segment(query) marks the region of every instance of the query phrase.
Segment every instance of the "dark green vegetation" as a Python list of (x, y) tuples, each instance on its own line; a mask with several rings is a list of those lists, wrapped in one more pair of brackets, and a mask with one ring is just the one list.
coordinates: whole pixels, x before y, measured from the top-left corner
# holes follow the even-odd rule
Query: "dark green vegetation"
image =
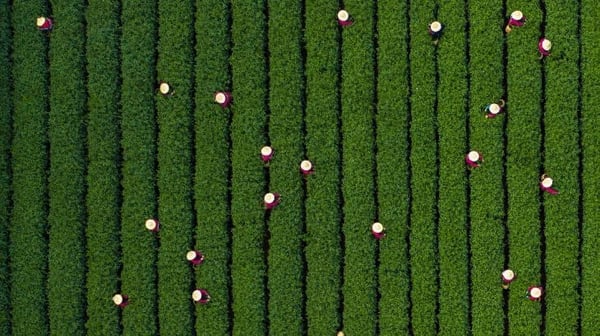
[[(0, 80), (0, 166), (0, 335), (333, 335), (342, 328), (347, 335), (595, 335), (600, 317), (599, 240), (600, 88), (599, 9), (595, 0), (507, 0), (343, 1), (355, 23), (343, 28), (335, 21), (340, 2), (276, 0), (186, 0), (178, 2), (143, 0), (0, 1)], [(515, 8), (524, 12), (528, 22), (507, 34), (502, 29)], [(485, 160), (481, 168), (467, 170), (463, 158), (470, 149), (482, 152)], [(213, 296), (208, 305), (194, 305), (190, 296), (193, 288), (206, 288)], [(505, 98), (505, 113), (486, 120), (483, 106)], [(546, 194), (537, 186), (542, 173), (550, 174), (560, 195)], [(435, 19), (444, 23), (444, 34), (436, 45), (427, 33), (427, 25)], [(53, 16), (56, 25), (51, 32), (38, 32), (34, 22), (38, 15)], [(213, 94), (220, 90), (233, 92), (233, 105), (224, 109), (213, 102)], [(540, 61), (536, 43), (544, 35), (554, 43), (550, 56)], [(195, 269), (184, 258), (189, 248), (203, 251), (206, 261)], [(281, 204), (266, 212), (261, 201), (265, 192), (281, 193)], [(508, 266), (518, 275), (508, 291), (500, 287), (500, 272)], [(543, 285), (545, 292), (542, 302), (532, 302), (524, 296), (530, 285)], [(369, 234), (372, 222), (382, 222), (387, 236), (378, 242)], [(113, 293), (128, 294), (131, 303), (122, 310), (111, 302)], [(270, 164), (263, 164), (258, 151), (267, 144), (276, 151)], [(170, 82), (175, 94), (166, 98), (156, 91), (159, 80)], [(298, 167), (305, 158), (314, 163), (314, 175), (302, 176)], [(147, 218), (159, 218), (161, 230), (154, 234), (143, 227)]]

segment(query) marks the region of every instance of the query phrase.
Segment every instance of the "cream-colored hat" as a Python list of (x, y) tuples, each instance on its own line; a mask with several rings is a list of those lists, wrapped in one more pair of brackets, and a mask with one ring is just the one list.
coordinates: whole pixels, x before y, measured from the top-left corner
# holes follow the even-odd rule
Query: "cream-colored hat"
[(384, 229), (383, 225), (381, 223), (377, 222), (376, 222), (372, 224), (372, 231), (376, 233), (382, 233)]
[(339, 331), (337, 334), (337, 336), (345, 336), (344, 332), (343, 331)]
[(312, 163), (308, 160), (303, 160), (300, 165), (302, 170), (306, 171), (310, 171), (312, 168)]
[(337, 14), (337, 18), (341, 21), (345, 21), (349, 20), (349, 13), (345, 10), (340, 10)]
[(490, 113), (494, 114), (498, 114), (500, 111), (500, 106), (498, 104), (494, 103), (492, 104), (490, 104), (489, 109)]
[(511, 18), (518, 21), (519, 19), (520, 21), (523, 17), (523, 13), (521, 11), (517, 10), (518, 11), (513, 11), (511, 14)]
[(186, 255), (186, 259), (189, 261), (190, 261), (194, 260), (197, 256), (197, 252), (193, 250), (189, 251), (188, 251)]
[(435, 21), (431, 23), (430, 26), (431, 31), (435, 32), (439, 32), (442, 28), (441, 22)]
[(502, 274), (503, 278), (507, 280), (512, 280), (514, 277), (514, 272), (512, 270), (508, 269), (502, 272)]
[(272, 193), (268, 193), (264, 195), (264, 202), (269, 203), (273, 203), (275, 200), (275, 195)]
[(195, 301), (200, 301), (202, 298), (202, 294), (201, 290), (197, 289), (193, 291), (192, 295), (192, 299)]
[(115, 305), (119, 305), (123, 303), (124, 299), (122, 295), (120, 294), (116, 294), (112, 297), (112, 301), (113, 301)]
[(168, 94), (170, 90), (170, 85), (168, 83), (164, 82), (162, 82), (159, 87), (159, 89), (162, 94)]
[(46, 20), (46, 18), (44, 17), (38, 17), (36, 21), (36, 25), (39, 27), (43, 26), (45, 24)]
[(542, 181), (542, 186), (546, 188), (548, 188), (552, 186), (553, 185), (553, 181), (552, 178), (548, 177), (545, 177)]
[(145, 226), (148, 230), (152, 230), (156, 229), (157, 225), (157, 224), (156, 220), (152, 219), (147, 219), (145, 222)]
[(475, 162), (479, 160), (480, 158), (480, 156), (478, 152), (476, 151), (470, 151), (468, 154), (468, 159), (473, 162)]
[(530, 293), (531, 297), (536, 298), (540, 298), (542, 294), (542, 290), (538, 287), (533, 287), (530, 291)]
[(261, 155), (267, 156), (271, 155), (273, 151), (271, 146), (265, 146), (261, 148)]
[(544, 38), (542, 42), (542, 48), (546, 51), (550, 51), (552, 44), (550, 40)]
[(226, 99), (226, 97), (225, 93), (221, 92), (217, 92), (215, 95), (215, 102), (221, 104), (225, 103)]

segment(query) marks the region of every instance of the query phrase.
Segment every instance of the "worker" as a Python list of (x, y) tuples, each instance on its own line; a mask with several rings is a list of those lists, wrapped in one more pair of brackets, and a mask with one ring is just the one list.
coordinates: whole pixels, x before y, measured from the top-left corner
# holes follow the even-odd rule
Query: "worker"
[(349, 26), (353, 24), (353, 19), (352, 19), (347, 11), (342, 9), (343, 10), (339, 10), (337, 14), (338, 23), (343, 27)]
[(549, 175), (543, 174), (542, 175), (540, 179), (540, 189), (553, 195), (555, 195), (559, 193), (556, 189), (552, 187), (553, 185), (553, 179), (548, 176)]
[(264, 205), (267, 210), (273, 209), (274, 208), (279, 204), (280, 200), (280, 195), (276, 193), (268, 193), (264, 195)]
[(475, 151), (470, 151), (465, 157), (465, 161), (469, 167), (471, 169), (479, 167), (483, 161), (483, 157), (482, 156), (479, 152)]
[(202, 253), (198, 251), (194, 250), (189, 250), (186, 255), (186, 259), (194, 266), (196, 266), (202, 264), (204, 260), (204, 257)]
[(551, 41), (543, 37), (539, 40), (538, 45), (538, 50), (540, 53), (540, 59), (541, 59), (550, 55), (550, 51), (552, 47), (552, 45)]
[(307, 160), (303, 160), (300, 165), (300, 169), (303, 175), (306, 176), (307, 176), (313, 173), (314, 171), (311, 161)]
[(520, 27), (524, 25), (526, 21), (526, 19), (521, 11), (517, 10), (518, 11), (513, 11), (510, 16), (509, 20), (505, 28), (505, 33), (509, 33), (511, 32), (513, 27)]
[(129, 300), (127, 295), (117, 294), (115, 294), (112, 298), (113, 303), (121, 308), (122, 308), (128, 305), (129, 304)]
[(219, 104), (222, 108), (228, 108), (232, 101), (232, 96), (230, 92), (219, 91), (214, 94), (214, 101)]
[(527, 298), (532, 301), (540, 301), (543, 294), (543, 288), (540, 286), (530, 286), (527, 291)]
[(48, 31), (52, 29), (53, 27), (53, 19), (41, 16), (36, 19), (36, 25), (39, 31)]
[(211, 298), (207, 290), (203, 289), (197, 289), (192, 292), (192, 298), (195, 303), (205, 304), (209, 302)]
[(378, 240), (383, 239), (381, 238), (385, 237), (385, 229), (381, 223), (377, 222), (376, 222), (372, 224), (371, 231), (372, 235)]
[(159, 83), (159, 93), (165, 97), (172, 96), (174, 91), (173, 90), (171, 86), (167, 82), (161, 81)]
[(439, 39), (440, 38), (442, 34), (443, 26), (439, 21), (435, 21), (431, 23), (430, 23), (428, 27), (428, 31), (432, 38), (434, 44), (437, 44)]
[(514, 281), (515, 277), (515, 275), (513, 271), (509, 269), (505, 269), (501, 274), (502, 282), (502, 286), (504, 289), (508, 289), (509, 287), (511, 282)]
[(261, 158), (264, 163), (268, 163), (271, 159), (273, 155), (273, 151), (272, 147), (268, 146), (265, 146), (261, 148)]
[(158, 220), (156, 219), (147, 219), (145, 222), (145, 227), (150, 231), (154, 232), (158, 232), (159, 231), (159, 227), (160, 225)]
[(499, 114), (503, 112), (503, 108), (505, 105), (505, 101), (501, 98), (498, 102), (486, 105), (485, 110), (485, 117), (488, 118), (494, 118)]

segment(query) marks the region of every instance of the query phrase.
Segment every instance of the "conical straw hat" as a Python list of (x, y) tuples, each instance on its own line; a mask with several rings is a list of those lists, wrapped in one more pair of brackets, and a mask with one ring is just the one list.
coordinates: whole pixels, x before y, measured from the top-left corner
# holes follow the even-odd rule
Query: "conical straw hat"
[(275, 195), (272, 193), (268, 193), (264, 195), (264, 201), (267, 203), (273, 203), (275, 200)]
[(468, 153), (468, 158), (470, 161), (475, 162), (479, 160), (480, 158), (480, 156), (478, 152), (476, 151), (472, 151)]
[(265, 156), (268, 156), (272, 154), (272, 148), (269, 146), (265, 146), (261, 148), (261, 154)]
[(157, 224), (156, 220), (152, 219), (147, 219), (145, 223), (145, 227), (149, 230), (154, 230), (156, 228)]
[(166, 94), (169, 93), (170, 89), (170, 87), (168, 83), (163, 82), (162, 84), (161, 82), (159, 89), (162, 94)]
[(513, 11), (511, 14), (511, 18), (518, 21), (519, 19), (520, 21), (523, 17), (523, 13), (521, 11), (517, 10), (518, 11)]
[(347, 21), (349, 18), (349, 13), (345, 10), (340, 10), (337, 14), (338, 19), (342, 21)]
[(552, 178), (548, 177), (545, 177), (542, 181), (542, 186), (546, 188), (548, 188), (552, 186), (553, 182)]
[(498, 114), (500, 111), (500, 106), (498, 104), (494, 103), (492, 104), (490, 104), (489, 109), (490, 113), (494, 114)]
[(541, 297), (542, 293), (541, 289), (538, 287), (533, 287), (530, 291), (530, 295), (535, 298), (537, 298)]
[(430, 24), (430, 29), (434, 32), (439, 32), (441, 30), (442, 26), (440, 22), (436, 21), (435, 21)]
[(546, 39), (545, 38), (542, 42), (542, 48), (546, 51), (550, 51), (550, 50), (552, 46), (552, 44), (550, 40)]
[(201, 290), (197, 289), (193, 291), (192, 295), (192, 299), (195, 301), (200, 301), (202, 298), (202, 294)]
[(312, 168), (312, 163), (308, 160), (303, 160), (300, 165), (302, 170), (307, 171), (311, 170)]
[(46, 18), (44, 17), (38, 17), (36, 21), (36, 25), (39, 27), (43, 26), (46, 21)]
[(124, 299), (122, 295), (120, 294), (116, 294), (112, 297), (112, 302), (113, 300), (114, 304), (119, 305), (123, 303)]
[(223, 92), (219, 92), (215, 94), (215, 101), (220, 104), (221, 104), (225, 103), (226, 99), (226, 95)]
[(502, 274), (503, 278), (507, 280), (512, 280), (514, 277), (514, 272), (512, 270), (508, 269), (502, 272)]
[(188, 251), (186, 255), (186, 259), (189, 261), (190, 261), (194, 260), (197, 256), (197, 255), (196, 251), (192, 250), (190, 251)]
[(383, 232), (384, 229), (382, 224), (378, 222), (374, 222), (376, 223), (372, 224), (372, 231), (376, 233), (380, 233)]

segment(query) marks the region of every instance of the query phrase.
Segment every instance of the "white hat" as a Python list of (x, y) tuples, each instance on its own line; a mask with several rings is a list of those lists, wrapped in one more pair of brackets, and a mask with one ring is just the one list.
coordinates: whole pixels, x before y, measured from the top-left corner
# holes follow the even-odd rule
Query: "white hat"
[(119, 305), (123, 303), (124, 299), (122, 295), (120, 294), (116, 294), (112, 297), (112, 301), (113, 301), (115, 305)]
[(376, 233), (380, 233), (383, 232), (384, 228), (382, 224), (378, 222), (376, 222), (372, 224), (372, 231)]
[(192, 295), (192, 299), (195, 301), (199, 301), (201, 300), (203, 295), (202, 296), (202, 291), (198, 289), (197, 289), (193, 291)]
[(271, 147), (269, 146), (265, 146), (261, 148), (261, 155), (267, 156), (272, 154), (273, 151)]
[(147, 219), (145, 223), (145, 227), (149, 230), (153, 230), (157, 227), (157, 223), (156, 220), (152, 219)]
[(187, 260), (190, 261), (194, 260), (197, 256), (197, 252), (193, 250), (191, 250), (187, 252), (186, 257)]
[(337, 14), (337, 18), (342, 21), (347, 21), (349, 18), (349, 13), (345, 10), (340, 10)]
[(470, 151), (468, 154), (468, 159), (473, 162), (475, 162), (479, 160), (480, 158), (480, 156), (478, 152), (476, 151)]
[(300, 165), (302, 170), (306, 171), (310, 171), (312, 168), (312, 163), (308, 160), (303, 160)]
[(502, 273), (503, 278), (507, 280), (512, 280), (514, 277), (514, 272), (512, 270), (508, 269), (506, 271), (505, 269)]
[(435, 32), (439, 32), (442, 28), (442, 24), (439, 22), (437, 21), (435, 21), (431, 23), (430, 26), (431, 31)]
[(221, 104), (225, 103), (226, 99), (226, 97), (225, 93), (221, 92), (217, 92), (215, 95), (215, 102)]
[(165, 94), (169, 93), (170, 89), (170, 87), (168, 83), (164, 82), (162, 82), (159, 87), (160, 92), (163, 94)]
[(46, 18), (44, 17), (38, 17), (36, 21), (36, 25), (39, 27), (43, 26), (46, 21)]
[(264, 195), (264, 202), (269, 203), (273, 203), (275, 200), (275, 195), (272, 193), (268, 193)]
[(534, 298), (540, 298), (542, 294), (542, 292), (541, 288), (537, 287), (533, 287), (530, 291), (530, 296)]
[(551, 41), (545, 38), (544, 38), (542, 42), (542, 48), (546, 51), (550, 51), (552, 45)]
[(500, 106), (497, 104), (496, 103), (492, 103), (491, 105), (490, 103), (489, 109), (490, 113), (494, 114), (498, 114), (500, 111)]
[(545, 177), (541, 182), (543, 187), (548, 188), (552, 186), (553, 182), (552, 178), (548, 177)]
[(338, 331), (337, 336), (345, 336), (344, 332), (342, 331)]
[(513, 11), (511, 14), (511, 18), (518, 21), (519, 19), (520, 21), (523, 17), (523, 13), (521, 11), (517, 10), (518, 11)]

